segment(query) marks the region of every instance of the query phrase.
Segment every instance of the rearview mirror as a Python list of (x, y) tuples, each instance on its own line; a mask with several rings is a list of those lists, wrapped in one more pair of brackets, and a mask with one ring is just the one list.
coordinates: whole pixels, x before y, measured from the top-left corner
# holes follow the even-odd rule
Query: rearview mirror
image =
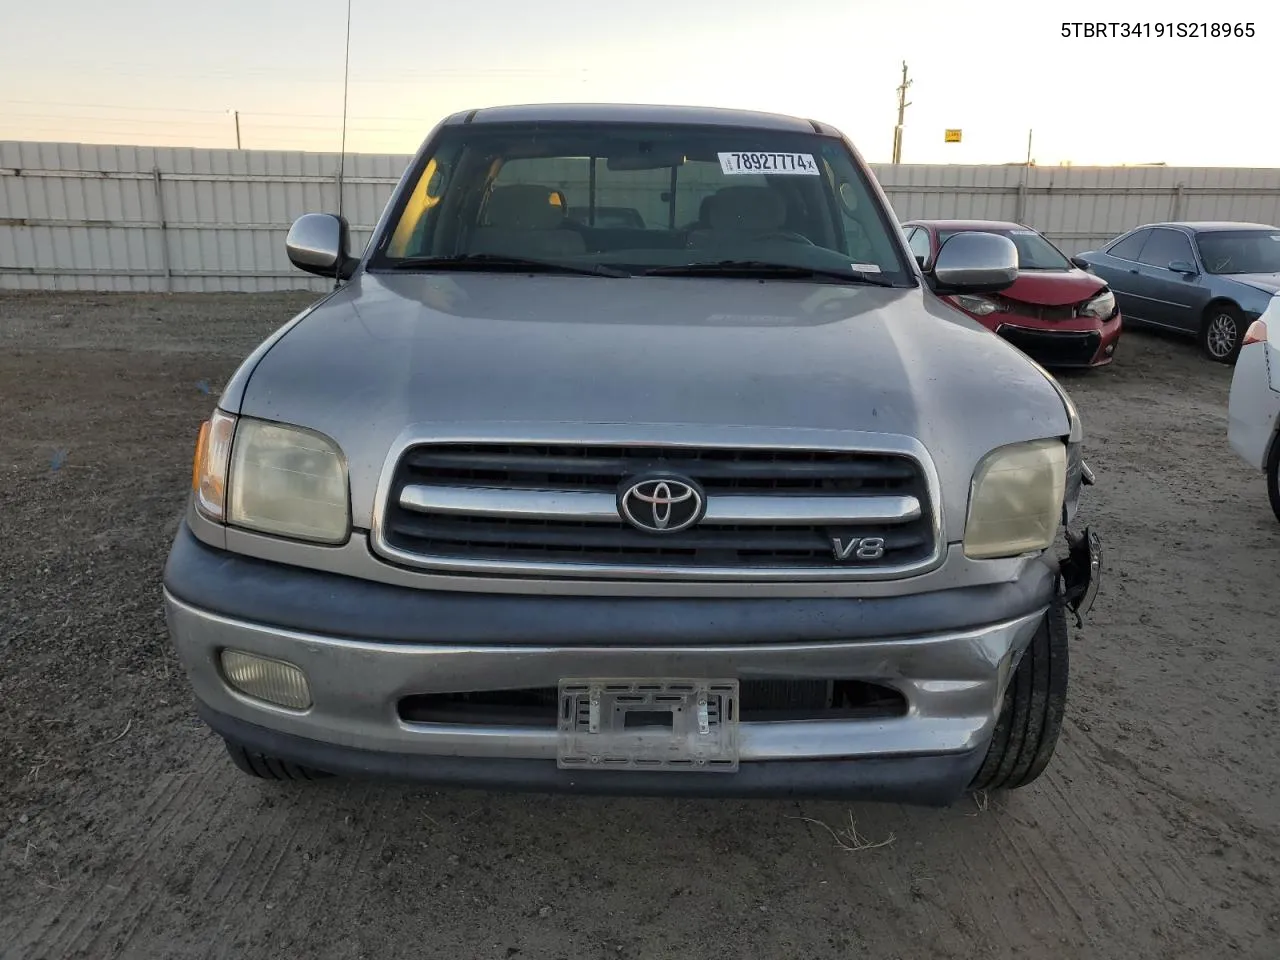
[(947, 294), (997, 292), (1007, 289), (1017, 280), (1019, 260), (1016, 246), (1009, 238), (994, 234), (979, 232), (963, 232), (955, 234), (944, 242), (937, 255), (931, 273), (935, 292)]
[(634, 156), (612, 156), (607, 159), (605, 165), (608, 170), (612, 172), (657, 170), (683, 166), (686, 161), (683, 152), (671, 152), (667, 150), (650, 151)]
[(313, 274), (345, 280), (351, 277), (359, 261), (350, 255), (349, 227), (345, 218), (329, 214), (304, 214), (291, 225), (286, 240), (286, 248), (290, 261), (295, 267)]
[(837, 195), (840, 205), (847, 216), (855, 216), (858, 210), (858, 193), (855, 187), (848, 181), (842, 181), (837, 190)]
[(1199, 272), (1194, 265), (1188, 261), (1176, 260), (1169, 263), (1168, 268), (1173, 272), (1185, 275), (1194, 275)]

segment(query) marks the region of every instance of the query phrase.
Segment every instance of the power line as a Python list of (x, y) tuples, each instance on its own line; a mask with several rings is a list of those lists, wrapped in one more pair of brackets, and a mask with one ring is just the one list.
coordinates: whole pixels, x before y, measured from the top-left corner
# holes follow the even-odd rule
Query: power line
[[(194, 71), (175, 70), (171, 65), (139, 70), (136, 61), (118, 67), (96, 60), (92, 65), (113, 77), (135, 77), (153, 80), (189, 79), (206, 80), (211, 78), (238, 79), (259, 77), (276, 79), (290, 84), (307, 83), (331, 85), (339, 83), (338, 79), (320, 74), (300, 74), (288, 68), (247, 67), (225, 68), (207, 68)], [(356, 77), (350, 82), (364, 84), (403, 84), (417, 80), (435, 80), (443, 78), (476, 78), (583, 77), (592, 72), (587, 68), (543, 68), (493, 67), (489, 68), (439, 68), (427, 70), (395, 70), (394, 75)], [(84, 71), (86, 65), (82, 62), (72, 62), (58, 66), (46, 61), (26, 67), (33, 74), (40, 69)]]
[(12, 99), (0, 98), (0, 103), (42, 106), (70, 107), (85, 109), (138, 110), (178, 113), (223, 114), (223, 110), (171, 107), (141, 106), (133, 106), (114, 104), (100, 104), (23, 99)]
[[(141, 111), (167, 113), (186, 113), (224, 117), (227, 111), (220, 109), (175, 108), (137, 105), (78, 103), (71, 102), (6, 99), (0, 98), (0, 104), (19, 104), (29, 106), (67, 107), (77, 109), (95, 109), (125, 111)], [(241, 110), (241, 116), (322, 119), (337, 121), (342, 117), (339, 113), (321, 113)], [(429, 119), (424, 115), (413, 116), (397, 115), (371, 115), (351, 114), (350, 119), (355, 120), (423, 122)], [(82, 115), (36, 113), (6, 112), (4, 116), (52, 116), (56, 119), (85, 119)], [(223, 121), (184, 121), (219, 123)], [(166, 122), (162, 121), (139, 120), (139, 122)], [(106, 119), (97, 117), (90, 117), (86, 119)]]
[[(20, 126), (39, 125), (61, 125), (65, 122), (74, 122), (77, 127), (84, 123), (122, 125), (126, 127), (179, 126), (192, 129), (213, 128), (224, 129), (225, 119), (193, 119), (180, 121), (146, 118), (75, 115), (22, 114), (10, 113), (5, 115), (6, 119), (18, 121)], [(352, 130), (362, 132), (383, 132), (394, 133), (410, 128), (410, 124), (417, 124), (419, 129), (430, 122), (425, 117), (405, 118), (404, 123), (353, 123), (348, 126)], [(273, 123), (259, 125), (258, 129), (276, 130), (333, 132), (333, 125)], [(265, 115), (242, 111), (238, 111), (241, 118), (261, 117)], [(225, 117), (226, 111), (219, 111), (220, 116)], [(334, 117), (335, 122), (341, 118)]]

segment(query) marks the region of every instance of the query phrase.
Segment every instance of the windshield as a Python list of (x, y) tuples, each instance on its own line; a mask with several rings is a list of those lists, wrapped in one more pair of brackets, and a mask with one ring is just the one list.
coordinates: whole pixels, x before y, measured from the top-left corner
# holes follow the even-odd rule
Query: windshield
[(603, 267), (635, 274), (655, 269), (678, 274), (681, 267), (736, 263), (732, 276), (749, 276), (743, 265), (813, 270), (815, 282), (867, 279), (914, 286), (892, 223), (842, 140), (813, 134), (717, 127), (571, 123), (444, 127), (412, 174), (375, 246), (371, 269), (442, 269), (483, 266), (499, 257), (585, 268)]
[[(1018, 253), (1020, 270), (1066, 271), (1072, 269), (1069, 259), (1046, 238), (1033, 230), (1023, 228), (1019, 229), (997, 229), (983, 227), (981, 232), (994, 234), (1006, 237), (1014, 243)], [(939, 246), (957, 232), (939, 231)]]
[(1280, 230), (1249, 230), (1245, 231), (1228, 231), (1197, 234), (1196, 242), (1207, 272), (1215, 274), (1259, 274), (1280, 273)]

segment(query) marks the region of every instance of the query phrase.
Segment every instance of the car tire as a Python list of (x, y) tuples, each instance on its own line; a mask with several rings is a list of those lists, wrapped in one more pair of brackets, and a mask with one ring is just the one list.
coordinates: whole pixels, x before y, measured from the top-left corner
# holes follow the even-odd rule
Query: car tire
[(1000, 790), (1015, 789), (1028, 785), (1042, 774), (1053, 755), (1064, 719), (1069, 668), (1068, 633), (1065, 605), (1056, 600), (1050, 608), (1022, 656), (1009, 683), (985, 759), (969, 789), (974, 790)]
[(1268, 459), (1266, 474), (1269, 500), (1273, 511), (1278, 521), (1280, 521), (1280, 435), (1272, 440), (1272, 447)]
[(224, 740), (228, 754), (234, 765), (242, 772), (257, 779), (280, 781), (311, 781), (329, 778), (330, 774), (252, 751), (240, 744), (229, 740)]
[(1202, 350), (1210, 359), (1223, 364), (1235, 364), (1242, 345), (1246, 326), (1243, 315), (1233, 304), (1213, 304), (1207, 309), (1201, 326), (1200, 343)]

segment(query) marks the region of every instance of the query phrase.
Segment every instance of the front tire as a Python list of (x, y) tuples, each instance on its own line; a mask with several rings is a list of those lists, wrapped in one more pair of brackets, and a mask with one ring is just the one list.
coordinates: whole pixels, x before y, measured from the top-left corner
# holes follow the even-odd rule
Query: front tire
[(1200, 340), (1202, 350), (1210, 359), (1223, 364), (1234, 364), (1242, 347), (1246, 324), (1240, 311), (1231, 304), (1215, 304), (1207, 310), (1202, 324)]
[(1009, 683), (985, 760), (970, 786), (972, 790), (1016, 789), (1028, 785), (1041, 775), (1052, 757), (1064, 719), (1069, 667), (1066, 607), (1055, 599), (1024, 653)]
[(255, 752), (236, 742), (224, 739), (228, 754), (234, 765), (242, 772), (256, 779), (279, 781), (311, 781), (329, 778), (331, 774), (298, 765), (288, 761)]

